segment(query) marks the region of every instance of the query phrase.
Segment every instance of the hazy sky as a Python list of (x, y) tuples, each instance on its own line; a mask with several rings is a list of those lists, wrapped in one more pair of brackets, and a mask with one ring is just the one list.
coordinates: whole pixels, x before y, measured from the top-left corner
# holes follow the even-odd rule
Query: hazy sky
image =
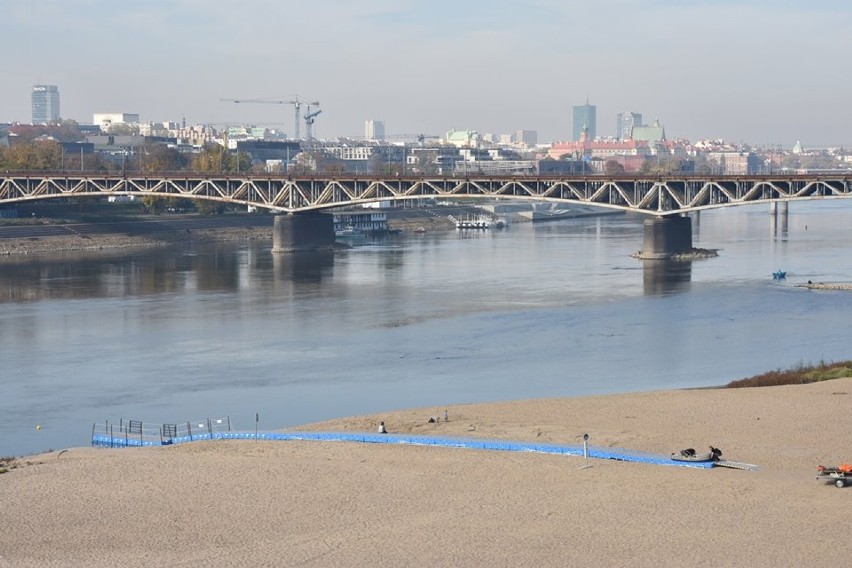
[(60, 86), (62, 117), (90, 124), (95, 112), (137, 112), (143, 121), (232, 122), (275, 123), (292, 135), (293, 107), (283, 105), (226, 103), (221, 98), (300, 98), (320, 101), (323, 113), (314, 123), (317, 138), (364, 134), (365, 119), (384, 120), (387, 134), (442, 134), (451, 129), (500, 134), (522, 129), (538, 130), (539, 142), (571, 139), (571, 106), (589, 101), (597, 106), (598, 135), (614, 135), (618, 112), (641, 112), (648, 124), (658, 117), (669, 138), (717, 138), (756, 144), (852, 145), (852, 122), (847, 111), (852, 100), (852, 2), (841, 0), (341, 0), (0, 0), (3, 43), (0, 64), (0, 121), (31, 121), (30, 92), (36, 82)]

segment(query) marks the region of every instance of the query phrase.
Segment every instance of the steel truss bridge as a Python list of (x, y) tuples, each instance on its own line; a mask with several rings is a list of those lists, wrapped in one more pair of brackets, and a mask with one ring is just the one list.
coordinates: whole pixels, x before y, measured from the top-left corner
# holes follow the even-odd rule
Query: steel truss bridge
[(464, 177), (396, 176), (374, 177), (330, 175), (305, 176), (219, 175), (180, 173), (146, 174), (61, 173), (9, 172), (0, 174), (0, 205), (59, 198), (124, 196), (202, 199), (256, 207), (282, 213), (299, 213), (389, 200), (394, 201), (430, 198), (442, 200), (477, 199), (497, 199), (578, 203), (619, 210), (638, 212), (660, 217), (713, 208), (770, 202), (852, 197), (852, 172), (834, 175), (760, 175), (738, 176), (703, 175), (637, 176), (468, 176)]

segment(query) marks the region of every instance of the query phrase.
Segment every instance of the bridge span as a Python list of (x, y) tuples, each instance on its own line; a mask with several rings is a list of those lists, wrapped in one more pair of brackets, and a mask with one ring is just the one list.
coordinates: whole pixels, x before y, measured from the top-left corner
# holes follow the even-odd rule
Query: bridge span
[(316, 214), (323, 210), (382, 201), (398, 201), (429, 198), (444, 200), (476, 199), (575, 203), (647, 214), (644, 251), (651, 257), (664, 257), (692, 247), (691, 224), (685, 214), (706, 209), (752, 204), (852, 197), (852, 172), (833, 174), (775, 174), (738, 176), (697, 174), (656, 176), (629, 175), (495, 176), (473, 174), (462, 177), (416, 176), (356, 176), (345, 174), (290, 175), (165, 173), (147, 174), (88, 172), (6, 172), (0, 175), (0, 206), (46, 199), (128, 195), (209, 200), (256, 207), (287, 215), (276, 216), (276, 243), (273, 250), (282, 251), (331, 246), (334, 237), (328, 216)]

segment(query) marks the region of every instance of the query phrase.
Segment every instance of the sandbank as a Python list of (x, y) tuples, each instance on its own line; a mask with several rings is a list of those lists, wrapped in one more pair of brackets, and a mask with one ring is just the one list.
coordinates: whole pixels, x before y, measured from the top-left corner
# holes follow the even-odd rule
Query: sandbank
[(591, 566), (758, 566), (843, 565), (848, 562), (848, 519), (852, 490), (815, 482), (816, 466), (852, 461), (847, 419), (852, 408), (852, 377), (808, 385), (736, 389), (705, 389), (448, 406), (449, 422), (443, 422), (444, 407), (404, 410), (303, 426), (305, 430), (373, 431), (381, 419), (395, 432), (578, 444), (587, 432), (592, 446), (615, 447), (665, 454), (689, 446), (704, 450), (710, 444), (723, 449), (725, 458), (760, 465), (759, 471), (704, 470), (600, 460), (563, 456), (432, 447), (326, 442), (211, 441), (153, 448), (123, 449), (78, 448), (19, 459), (18, 466), (0, 476), (0, 501), (6, 522), (0, 534), (0, 567), (59, 566)]

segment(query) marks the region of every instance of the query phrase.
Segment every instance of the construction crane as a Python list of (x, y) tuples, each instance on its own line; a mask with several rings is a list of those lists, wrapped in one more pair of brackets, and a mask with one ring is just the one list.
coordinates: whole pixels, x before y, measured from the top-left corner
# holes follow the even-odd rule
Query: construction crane
[(424, 146), (425, 140), (430, 139), (436, 139), (440, 140), (440, 136), (433, 135), (419, 134), (393, 134), (386, 137), (386, 138), (391, 139), (395, 139), (412, 140), (416, 139), (420, 146)]
[[(311, 102), (300, 101), (296, 94), (292, 100), (255, 99), (242, 99), (224, 98), (219, 100), (223, 102), (259, 104), (286, 104), (293, 105), (295, 113), (294, 132), (294, 139), (298, 140), (300, 137), (300, 112), (302, 105), (306, 105), (308, 109), (307, 113), (310, 113), (310, 106), (318, 106), (321, 104), (317, 101)], [(310, 137), (309, 132), (307, 137)]]
[(310, 111), (310, 105), (308, 105), (306, 113), (304, 116), (304, 118), (306, 125), (306, 139), (311, 141), (312, 137), (312, 126), (314, 123), (317, 116), (322, 113), (322, 110), (317, 110), (313, 112)]
[(418, 143), (419, 141), (420, 146), (423, 146), (426, 139), (438, 139), (442, 138), (440, 136), (419, 134), (417, 137)]

